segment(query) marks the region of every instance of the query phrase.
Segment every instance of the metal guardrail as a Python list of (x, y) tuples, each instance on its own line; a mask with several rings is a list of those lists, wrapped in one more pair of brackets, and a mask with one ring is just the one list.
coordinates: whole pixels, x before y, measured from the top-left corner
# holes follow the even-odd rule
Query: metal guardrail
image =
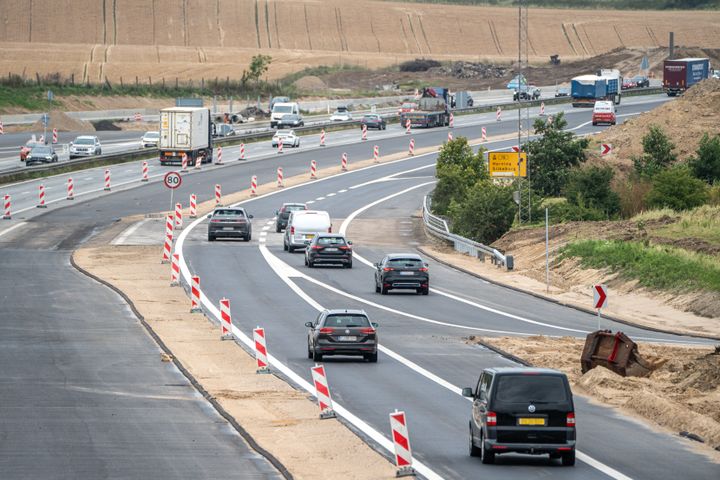
[(459, 252), (468, 254), (484, 261), (486, 256), (490, 257), (492, 262), (499, 266), (504, 266), (509, 270), (513, 269), (514, 263), (512, 255), (505, 255), (498, 250), (450, 232), (447, 222), (443, 219), (431, 213), (431, 206), (432, 200), (430, 194), (424, 197), (422, 212), (423, 216), (423, 221), (427, 231), (434, 236), (453, 243), (454, 249)]

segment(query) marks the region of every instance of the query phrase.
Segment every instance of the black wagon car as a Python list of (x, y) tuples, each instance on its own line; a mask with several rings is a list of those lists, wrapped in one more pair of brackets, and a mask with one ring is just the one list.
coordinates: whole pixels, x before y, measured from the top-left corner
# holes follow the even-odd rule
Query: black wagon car
[(208, 217), (210, 220), (208, 224), (208, 241), (213, 241), (217, 238), (225, 237), (228, 238), (241, 238), (247, 241), (251, 241), (252, 231), (252, 225), (251, 220), (254, 215), (248, 215), (246, 211), (242, 208), (216, 208)]
[(463, 395), (473, 399), (472, 412), (469, 424), (469, 452), (471, 456), (479, 456), (484, 464), (494, 463), (496, 455), (510, 452), (536, 455), (549, 453), (550, 459), (561, 459), (564, 466), (575, 465), (576, 423), (572, 393), (566, 375), (556, 370), (539, 368), (486, 368), (482, 373), (475, 388), (467, 387), (462, 390)]
[(312, 240), (308, 241), (308, 245), (305, 251), (305, 265), (311, 268), (319, 264), (340, 264), (346, 268), (352, 268), (353, 253), (352, 250), (352, 242), (346, 239), (344, 235), (328, 233), (321, 233), (314, 236)]
[(373, 363), (377, 362), (377, 356), (378, 339), (377, 330), (378, 324), (370, 322), (367, 314), (362, 310), (338, 310), (323, 310), (314, 322), (308, 322), (304, 325), (309, 328), (307, 341), (308, 351), (308, 357), (316, 361), (322, 361), (324, 355), (335, 355), (362, 356), (366, 360)]
[(276, 230), (276, 233), (279, 233), (287, 227), (288, 219), (292, 211), (303, 210), (307, 210), (307, 205), (303, 203), (283, 203), (282, 207), (275, 212), (276, 216), (275, 226)]
[(428, 266), (419, 255), (410, 253), (387, 254), (381, 262), (375, 264), (375, 289), (376, 293), (387, 294), (390, 289), (413, 289), (419, 294), (428, 295), (429, 291), (429, 275)]
[(386, 120), (378, 114), (365, 114), (361, 119), (361, 125), (365, 125), (369, 129), (374, 128), (372, 129), (385, 130), (387, 126)]
[(299, 115), (293, 114), (287, 114), (282, 116), (280, 120), (277, 123), (277, 129), (287, 128), (300, 127), (304, 126), (304, 122), (303, 118)]
[(53, 163), (58, 161), (58, 156), (53, 147), (49, 145), (38, 144), (32, 147), (32, 148), (25, 158), (26, 165), (30, 165), (38, 163)]

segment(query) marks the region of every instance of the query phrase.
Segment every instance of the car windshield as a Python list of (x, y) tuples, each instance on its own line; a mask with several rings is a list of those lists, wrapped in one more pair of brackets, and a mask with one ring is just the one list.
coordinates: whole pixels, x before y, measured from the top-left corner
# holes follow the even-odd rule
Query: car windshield
[(565, 385), (562, 377), (553, 375), (507, 375), (499, 377), (495, 396), (498, 401), (512, 403), (559, 403), (567, 401)]
[(37, 146), (33, 148), (32, 147), (31, 153), (34, 154), (38, 154), (43, 155), (52, 153), (52, 151), (50, 147), (41, 146)]
[(242, 210), (235, 210), (226, 209), (222, 210), (218, 210), (214, 212), (214, 216), (245, 216), (245, 212)]
[(406, 104), (402, 104), (402, 108), (407, 109), (412, 109), (416, 107), (416, 105), (412, 103), (404, 103)]
[(288, 137), (293, 135), (292, 131), (279, 131), (275, 134), (279, 137)]
[(373, 121), (378, 119), (378, 116), (374, 115), (365, 115), (364, 118), (365, 120), (369, 120)]
[(80, 145), (93, 145), (94, 143), (94, 139), (90, 138), (86, 138), (78, 137), (74, 142), (75, 144)]
[(277, 113), (291, 113), (292, 111), (292, 106), (288, 105), (275, 105), (273, 110)]
[(329, 327), (369, 327), (370, 323), (368, 319), (365, 315), (351, 314), (338, 314), (334, 315), (330, 315), (325, 319), (324, 326)]
[(147, 132), (145, 135), (146, 138), (159, 138), (159, 132)]
[(422, 260), (413, 258), (394, 258), (396, 259), (391, 259), (387, 261), (387, 266), (392, 267), (398, 268), (402, 267), (413, 268), (418, 268), (423, 266)]
[(319, 237), (317, 240), (317, 244), (320, 245), (324, 246), (341, 245), (345, 245), (345, 239), (342, 237)]
[(284, 212), (289, 212), (302, 210), (306, 210), (308, 208), (304, 205), (287, 205), (283, 207), (281, 211)]

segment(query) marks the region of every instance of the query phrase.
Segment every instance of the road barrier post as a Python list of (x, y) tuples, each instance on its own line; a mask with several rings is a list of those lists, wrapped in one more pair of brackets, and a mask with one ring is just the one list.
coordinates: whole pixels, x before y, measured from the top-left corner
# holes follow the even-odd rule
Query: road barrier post
[(4, 130), (3, 123), (4, 122), (0, 121), (0, 135), (3, 135), (4, 134)]
[(540, 108), (540, 112), (539, 115), (541, 116), (545, 116), (545, 106), (544, 102), (541, 102)]
[(251, 179), (251, 196), (257, 196), (257, 176), (255, 176), (253, 175)]
[(224, 164), (222, 160), (222, 147), (220, 146), (219, 145), (217, 154), (218, 158), (216, 164), (218, 165), (222, 165)]
[(163, 252), (161, 263), (168, 263), (170, 260), (172, 252), (173, 236), (173, 227), (174, 221), (172, 212), (166, 215), (166, 231)]
[(197, 198), (196, 194), (192, 193), (194, 194), (190, 194), (190, 207), (189, 218), (196, 218), (197, 216)]
[(374, 163), (379, 163), (379, 146), (377, 145), (375, 145), (373, 151), (373, 159)]
[(367, 125), (363, 124), (361, 130), (362, 134), (361, 135), (361, 139), (362, 141), (366, 141), (367, 139)]
[(191, 276), (191, 308), (190, 313), (200, 313), (202, 312), (200, 300), (200, 276)]
[(12, 218), (11, 213), (11, 195), (7, 194), (5, 194), (4, 199), (4, 212), (3, 219), (9, 220)]
[(482, 136), (481, 140), (482, 142), (486, 142), (487, 140), (487, 134), (486, 127), (482, 127), (481, 130)]
[(282, 167), (278, 167), (277, 170), (277, 187), (279, 188), (283, 188), (284, 186), (283, 171)]
[(197, 156), (196, 156), (194, 169), (199, 170), (201, 169), (201, 166), (202, 156), (198, 154)]
[(110, 169), (105, 169), (104, 178), (104, 190), (106, 191), (110, 191), (111, 189), (111, 178)]
[(311, 160), (311, 173), (310, 178), (313, 180), (317, 179), (317, 164), (315, 160)]
[(174, 213), (175, 221), (175, 229), (178, 230), (182, 230), (183, 226), (182, 204), (180, 203), (176, 203), (175, 206), (175, 215)]
[(322, 129), (320, 135), (320, 145), (321, 147), (325, 147), (326, 146), (325, 141), (325, 131), (326, 130)]
[(74, 200), (74, 186), (72, 177), (69, 177), (67, 181), (67, 200)]
[(405, 134), (407, 135), (411, 134), (411, 123), (410, 119), (406, 119), (405, 125), (406, 129)]
[(500, 106), (497, 107), (496, 116), (496, 120), (497, 122), (501, 121), (501, 113), (502, 111)]
[(57, 128), (53, 128), (52, 133), (52, 142), (53, 144), (57, 144), (58, 142), (58, 133)]
[(447, 141), (449, 142), (453, 141), (453, 137), (452, 132), (448, 132), (448, 136)]
[(391, 429), (394, 446), (396, 464), (397, 468), (396, 477), (411, 476), (416, 475), (412, 465), (412, 456), (406, 419), (405, 413), (395, 410), (395, 412), (390, 414), (390, 419)]
[(220, 184), (216, 184), (214, 189), (215, 193), (215, 206), (218, 207), (224, 206), (222, 204), (221, 184), (220, 186)]
[(283, 140), (281, 139), (280, 138), (278, 143), (277, 150), (277, 154), (283, 154)]
[(183, 152), (181, 158), (181, 172), (185, 173), (186, 172), (188, 171), (188, 159), (187, 154)]
[(348, 157), (346, 152), (344, 152), (341, 157), (341, 170), (343, 171), (347, 171), (347, 165)]
[(324, 367), (323, 365), (316, 365), (311, 368), (312, 376), (315, 387), (318, 403), (320, 410), (320, 419), (336, 418), (336, 415), (333, 409), (331, 396), (328, 382)]
[(453, 113), (450, 113), (449, 116), (449, 128), (454, 128), (454, 117)]
[(45, 188), (44, 184), (40, 184), (39, 187), (39, 202), (37, 206), (37, 208), (47, 208), (47, 206), (45, 202)]
[(221, 320), (221, 340), (233, 340), (232, 327), (232, 320), (230, 306), (230, 302), (228, 298), (223, 298), (220, 300)]
[(143, 182), (147, 182), (149, 181), (148, 172), (149, 169), (147, 161), (143, 161), (142, 166), (142, 176), (141, 181)]
[(179, 254), (173, 252), (172, 256), (171, 269), (171, 279), (170, 286), (180, 286), (179, 279), (180, 274), (179, 261)]
[(409, 144), (409, 150), (408, 155), (410, 156), (414, 156), (414, 152), (415, 142), (413, 138), (411, 138)]
[(261, 374), (266, 374), (270, 373), (268, 365), (266, 341), (264, 328), (258, 327), (253, 330), (257, 368), (256, 373)]
[(240, 145), (240, 154), (239, 159), (241, 160), (245, 160), (245, 145), (246, 144), (242, 143)]

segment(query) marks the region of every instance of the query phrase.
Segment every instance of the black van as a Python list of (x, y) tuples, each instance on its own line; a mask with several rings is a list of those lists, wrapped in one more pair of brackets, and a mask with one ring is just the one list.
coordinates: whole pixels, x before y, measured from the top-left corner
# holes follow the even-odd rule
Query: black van
[(470, 421), (469, 451), (471, 456), (480, 456), (484, 464), (494, 463), (496, 455), (511, 452), (529, 454), (549, 454), (551, 459), (561, 459), (564, 466), (575, 465), (576, 426), (572, 394), (566, 374), (555, 370), (538, 368), (490, 368), (483, 371), (475, 388), (468, 387), (463, 389), (462, 394), (473, 399), (472, 414)]

